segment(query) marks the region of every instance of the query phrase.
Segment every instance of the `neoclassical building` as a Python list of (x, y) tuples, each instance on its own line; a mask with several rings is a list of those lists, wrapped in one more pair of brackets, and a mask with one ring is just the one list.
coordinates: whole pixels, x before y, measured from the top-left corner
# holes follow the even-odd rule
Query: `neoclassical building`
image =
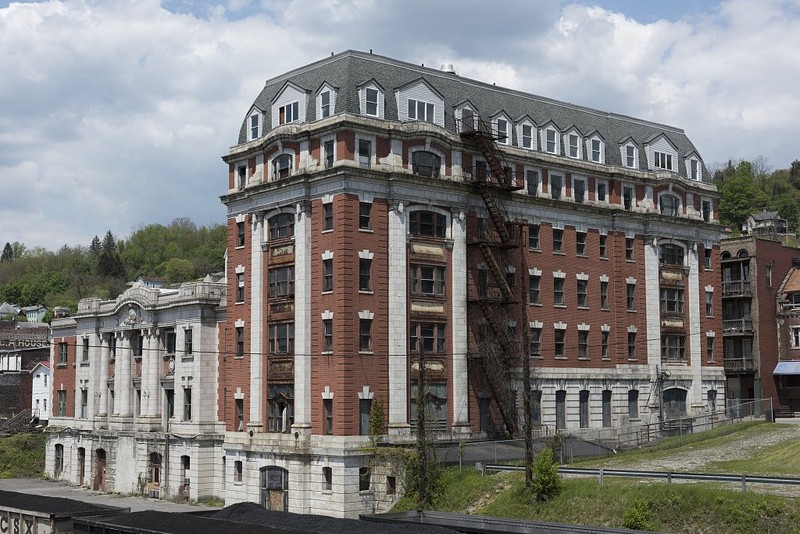
[[(208, 486), (191, 478), (191, 497), (212, 491), (230, 503), (249, 500), (293, 512), (348, 516), (383, 509), (394, 501), (403, 473), (373, 456), (373, 442), (409, 444), (417, 431), (417, 392), (424, 385), (426, 428), (434, 437), (457, 440), (518, 434), (523, 427), (524, 364), (530, 364), (530, 421), (537, 435), (591, 431), (609, 434), (663, 417), (704, 414), (725, 399), (725, 376), (722, 362), (718, 195), (699, 153), (680, 128), (574, 105), (461, 77), (450, 65), (437, 70), (367, 53), (348, 51), (269, 79), (244, 115), (238, 140), (223, 158), (228, 167), (227, 191), (220, 197), (227, 209), (228, 240), (224, 312), (204, 339), (204, 352), (184, 374), (176, 358), (172, 397), (180, 410), (191, 382), (192, 420), (184, 424), (142, 396), (148, 423), (166, 430), (172, 477), (186, 456), (191, 475), (216, 482)], [(138, 432), (137, 359), (125, 361), (125, 378), (117, 376), (108, 360), (110, 327), (85, 327), (78, 318), (77, 336), (89, 335), (105, 384), (92, 412), (131, 432), (128, 447), (142, 459), (134, 472), (146, 472), (149, 442)], [(119, 347), (131, 354), (142, 335), (146, 348), (165, 345), (163, 325), (121, 297), (107, 308)], [(82, 382), (63, 382), (69, 401), (79, 403)], [(141, 395), (157, 383), (142, 362)], [(132, 475), (117, 475), (118, 491), (136, 481)], [(180, 348), (185, 323), (175, 323), (176, 343)], [(215, 449), (213, 461), (201, 456), (203, 443)], [(656, 375), (670, 376), (656, 388)]]

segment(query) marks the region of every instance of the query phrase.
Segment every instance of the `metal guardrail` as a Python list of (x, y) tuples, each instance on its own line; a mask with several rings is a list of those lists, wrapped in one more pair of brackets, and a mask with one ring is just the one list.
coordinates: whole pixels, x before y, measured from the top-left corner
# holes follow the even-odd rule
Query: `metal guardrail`
[[(669, 484), (674, 480), (687, 480), (725, 482), (740, 482), (742, 491), (746, 491), (748, 483), (768, 484), (773, 485), (793, 485), (800, 486), (800, 478), (778, 477), (747, 475), (678, 472), (663, 472), (593, 468), (581, 468), (559, 467), (559, 474), (568, 474), (598, 477), (598, 483), (602, 484), (605, 476), (616, 477), (666, 479)], [(497, 464), (487, 464), (482, 466), (482, 473), (489, 471), (508, 472), (525, 470), (525, 466), (517, 466)]]

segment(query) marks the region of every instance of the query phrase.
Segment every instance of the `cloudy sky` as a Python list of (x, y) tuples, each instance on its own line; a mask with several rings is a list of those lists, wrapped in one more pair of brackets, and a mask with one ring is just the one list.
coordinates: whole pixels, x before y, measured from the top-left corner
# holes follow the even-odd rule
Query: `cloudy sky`
[(227, 188), (226, 168), (220, 158), (234, 142), (242, 119), (267, 78), (346, 49), (363, 50), (429, 66), (453, 63), (460, 75), (608, 111), (640, 117), (684, 128), (709, 166), (728, 160), (764, 157), (773, 168), (785, 168), (800, 155), (797, 139), (800, 99), (800, 0), (502, 0), (80, 0), (9, 2), (0, 0), (0, 244), (10, 240), (54, 250), (65, 244), (86, 245), (109, 229), (121, 239), (143, 225), (188, 217), (200, 225), (224, 222), (225, 211), (218, 198)]

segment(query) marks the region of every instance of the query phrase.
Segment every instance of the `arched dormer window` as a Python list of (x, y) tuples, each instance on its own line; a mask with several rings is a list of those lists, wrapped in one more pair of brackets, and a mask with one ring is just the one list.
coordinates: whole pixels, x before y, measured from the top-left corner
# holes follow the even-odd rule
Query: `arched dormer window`
[(686, 158), (686, 170), (687, 176), (690, 180), (695, 181), (702, 181), (703, 176), (702, 173), (702, 167), (701, 163), (698, 159), (694, 157)]
[(272, 180), (284, 179), (290, 177), (293, 169), (293, 156), (290, 154), (281, 154), (272, 159)]
[(620, 146), (620, 154), (623, 167), (639, 169), (639, 154), (638, 147), (630, 141)]
[(662, 193), (659, 198), (659, 210), (662, 215), (677, 216), (680, 214), (681, 207), (680, 198), (674, 195), (667, 193)]
[(329, 117), (335, 113), (336, 96), (336, 92), (332, 87), (325, 83), (320, 89), (317, 95), (316, 104), (316, 119), (323, 119)]
[(295, 214), (292, 212), (283, 212), (275, 214), (267, 220), (269, 240), (273, 240), (285, 238), (289, 238), (294, 236), (294, 230)]
[(262, 127), (262, 121), (261, 112), (256, 109), (255, 108), (248, 117), (248, 140), (255, 140), (261, 137)]
[(459, 132), (471, 131), (475, 129), (478, 114), (474, 108), (469, 105), (463, 105), (462, 107), (456, 108), (454, 116), (455, 115)]
[(425, 237), (446, 238), (447, 234), (447, 217), (443, 214), (432, 211), (422, 210), (416, 210), (409, 213), (409, 233), (413, 236)]
[(677, 244), (667, 243), (659, 246), (659, 263), (663, 265), (684, 266), (684, 248)]
[(442, 159), (440, 156), (432, 152), (423, 150), (419, 150), (412, 153), (412, 172), (417, 175), (436, 178), (440, 177)]

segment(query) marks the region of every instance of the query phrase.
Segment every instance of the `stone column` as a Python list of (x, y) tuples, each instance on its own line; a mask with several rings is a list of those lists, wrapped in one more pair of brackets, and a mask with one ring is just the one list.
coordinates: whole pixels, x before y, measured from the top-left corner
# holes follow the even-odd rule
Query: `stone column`
[(145, 346), (143, 351), (142, 390), (143, 400), (145, 404), (144, 409), (142, 412), (144, 416), (157, 418), (159, 414), (160, 400), (160, 386), (158, 382), (159, 377), (162, 366), (160, 337), (164, 332), (156, 329), (149, 329), (145, 335)]
[(688, 248), (687, 260), (689, 272), (685, 294), (689, 305), (686, 321), (688, 325), (688, 337), (686, 347), (689, 354), (689, 368), (692, 376), (691, 389), (687, 397), (687, 404), (690, 403), (692, 409), (687, 415), (692, 416), (694, 411), (701, 412), (705, 406), (702, 384), (703, 372), (701, 333), (701, 308), (704, 304), (705, 294), (700, 290), (699, 277), (698, 245), (694, 244)]
[(118, 415), (129, 418), (132, 414), (131, 400), (132, 378), (132, 370), (133, 356), (131, 348), (131, 335), (133, 335), (133, 331), (127, 331), (122, 333), (119, 339), (116, 354), (115, 379), (115, 395), (117, 402), (115, 405), (115, 411)]
[(92, 367), (92, 382), (90, 390), (91, 400), (91, 411), (93, 417), (107, 417), (107, 411), (106, 399), (108, 368), (108, 348), (105, 335), (96, 331), (92, 337), (93, 341), (90, 345), (90, 364)]
[(467, 264), (466, 225), (464, 213), (460, 212), (453, 220), (452, 229), (453, 248), (451, 255), (451, 292), (452, 323), (450, 327), (453, 354), (452, 365), (452, 399), (453, 415), (452, 428), (453, 432), (470, 433), (468, 410), (468, 393), (467, 334), (468, 330), (467, 311)]
[(309, 215), (310, 206), (299, 202), (296, 207), (295, 234), (295, 310), (294, 403), (294, 417), (293, 431), (297, 431), (303, 434), (311, 434), (311, 416), (310, 412), (311, 400), (310, 384), (311, 380), (311, 341), (310, 330), (311, 316), (310, 311), (311, 293), (310, 289), (311, 267), (311, 219)]
[[(263, 341), (262, 334), (266, 329), (266, 315), (263, 308), (263, 280), (264, 276), (262, 244), (263, 238), (263, 216), (259, 214), (251, 214), (252, 219), (251, 256), (250, 272), (245, 274), (246, 279), (249, 273), (250, 285), (249, 295), (251, 307), (250, 316), (250, 347), (249, 351), (250, 369), (250, 415), (247, 426), (259, 432), (263, 426), (263, 408), (262, 393), (264, 386), (262, 378), (263, 362)], [(230, 399), (223, 399), (223, 403), (228, 403)]]
[(388, 252), (389, 266), (388, 281), (389, 295), (388, 302), (391, 315), (388, 334), (389, 346), (388, 362), (389, 378), (389, 413), (388, 430), (390, 435), (408, 434), (410, 430), (408, 419), (408, 349), (407, 312), (407, 281), (408, 275), (406, 263), (407, 249), (404, 207), (402, 202), (398, 202), (389, 212), (388, 223)]

